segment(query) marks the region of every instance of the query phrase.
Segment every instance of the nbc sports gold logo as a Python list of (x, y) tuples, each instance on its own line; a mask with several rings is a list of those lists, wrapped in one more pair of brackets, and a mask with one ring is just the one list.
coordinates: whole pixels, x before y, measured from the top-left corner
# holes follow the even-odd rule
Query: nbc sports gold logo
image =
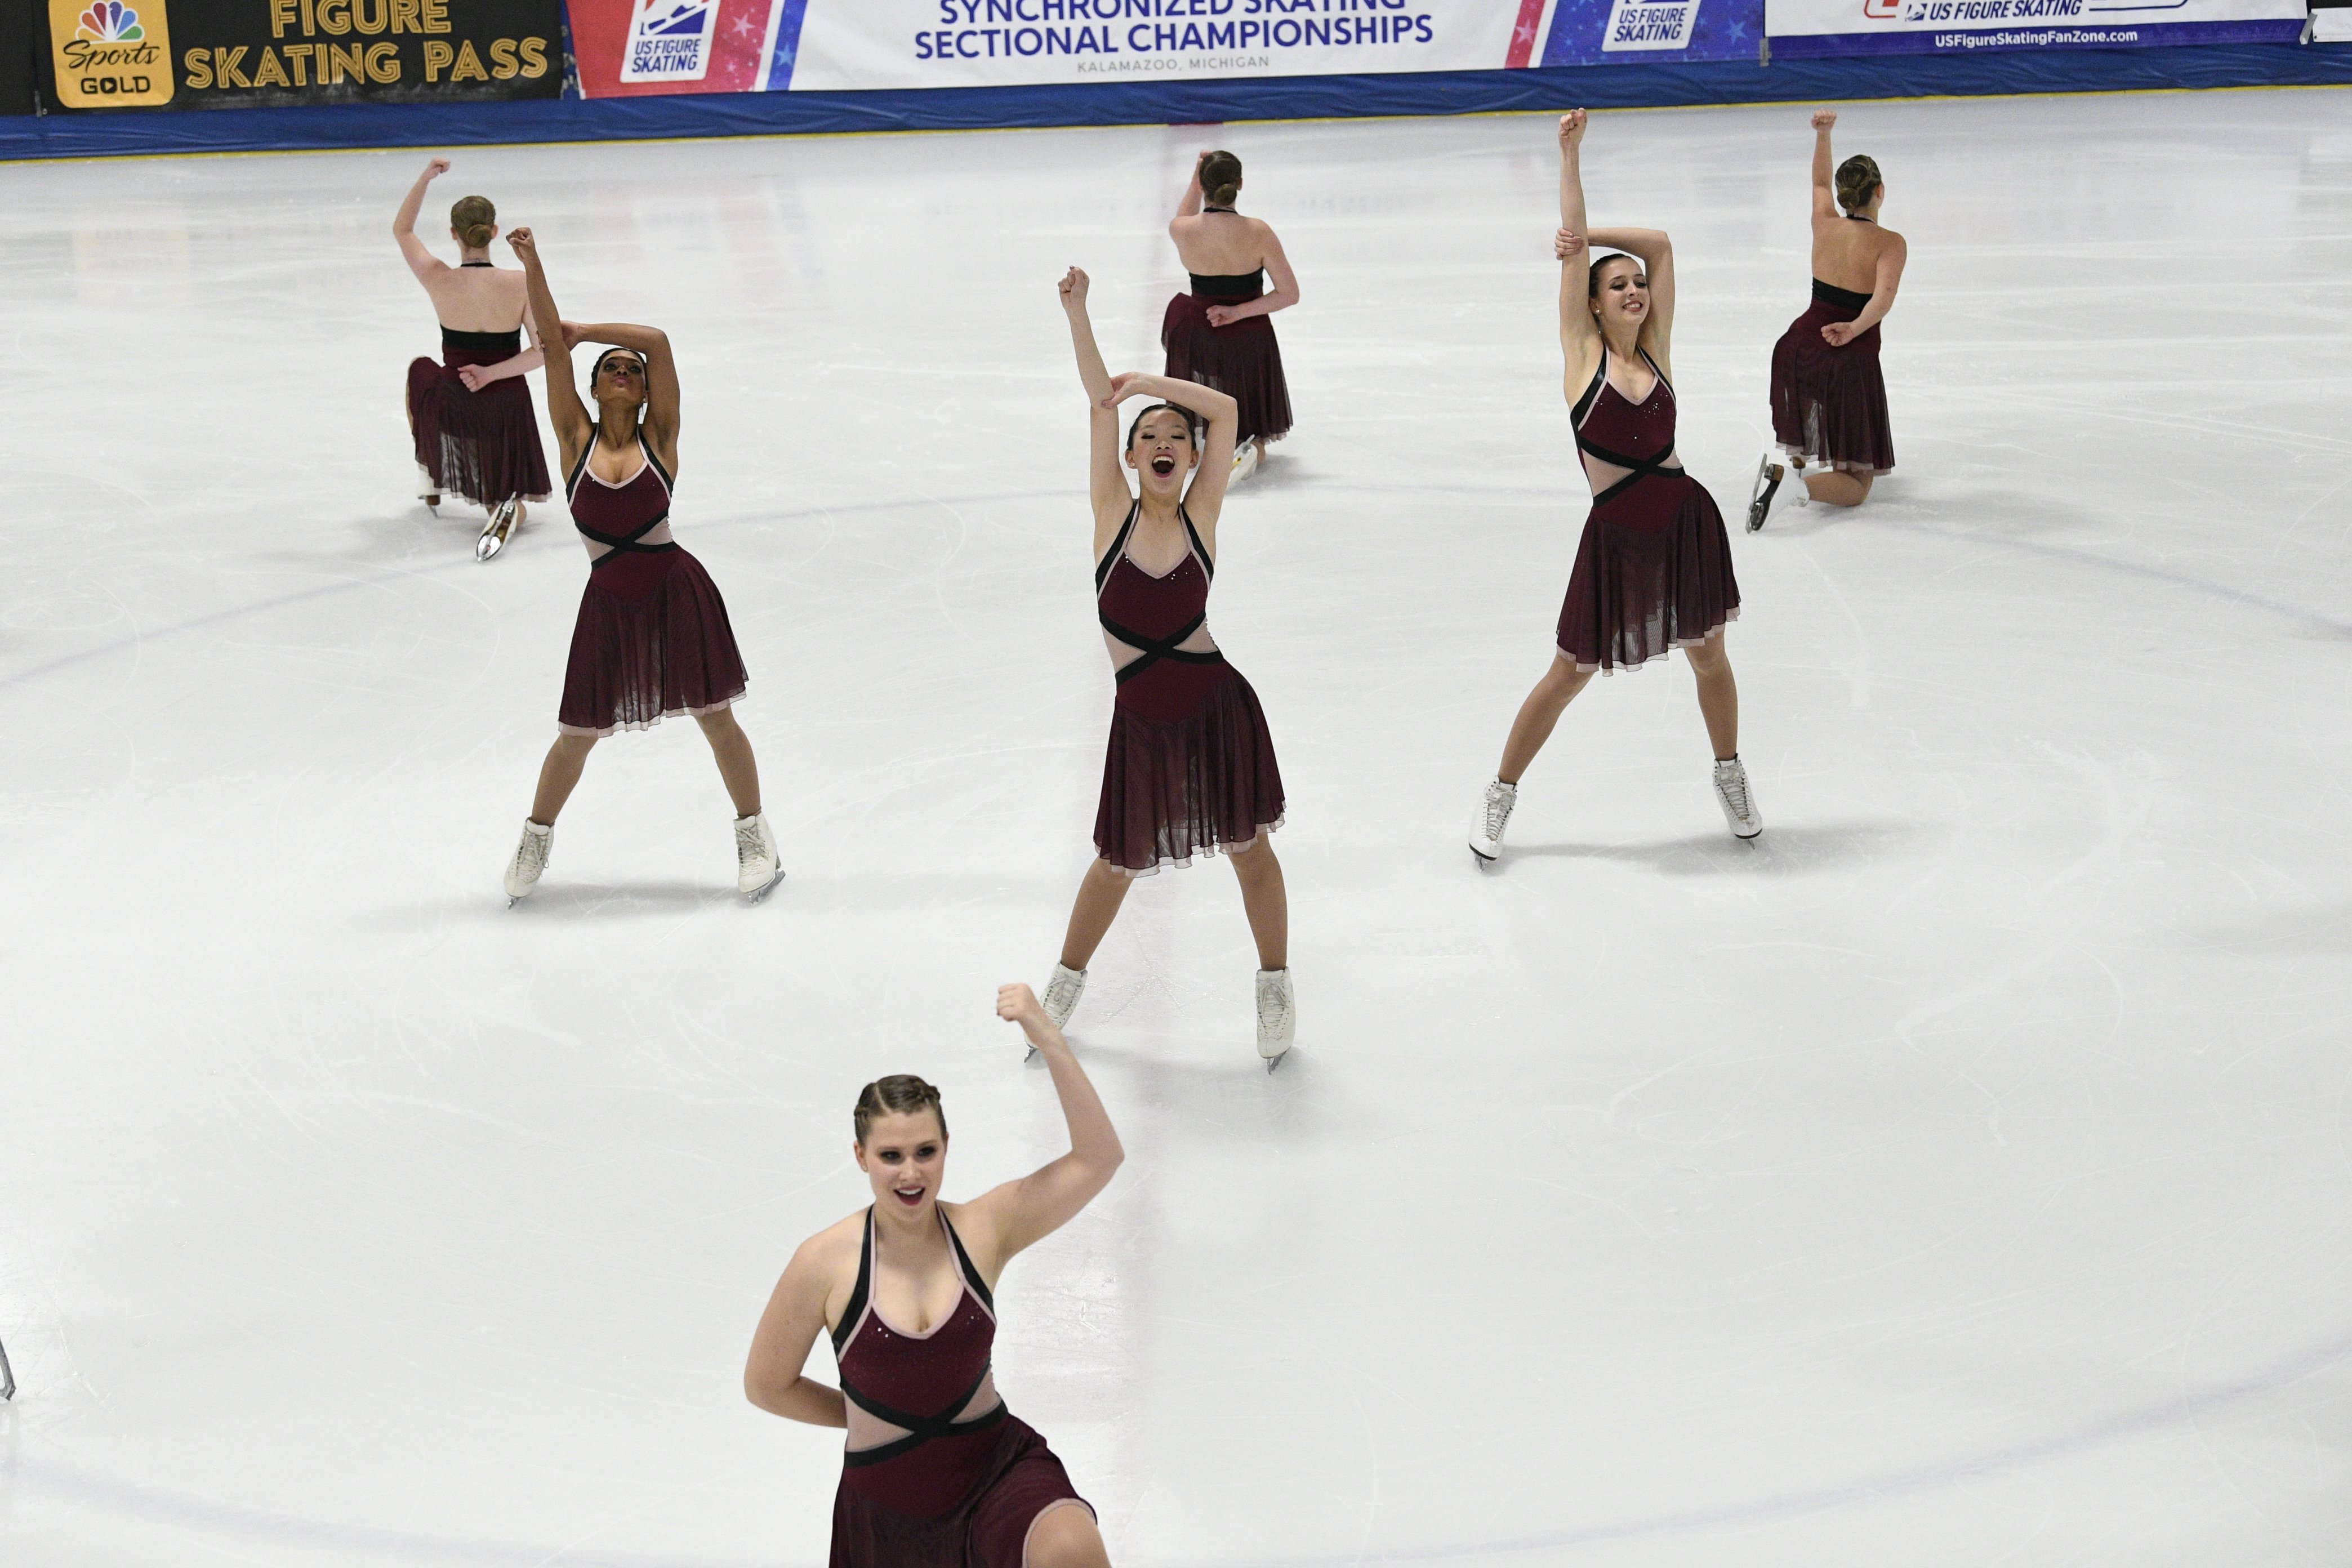
[(146, 13), (124, 0), (49, 0), (57, 88), (60, 102), (74, 109), (163, 105), (172, 100), (175, 89), (164, 0), (145, 0)]

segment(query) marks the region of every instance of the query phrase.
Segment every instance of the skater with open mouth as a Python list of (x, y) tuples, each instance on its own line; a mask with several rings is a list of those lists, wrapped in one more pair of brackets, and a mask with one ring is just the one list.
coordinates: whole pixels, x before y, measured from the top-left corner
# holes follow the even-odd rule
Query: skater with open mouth
[[(522, 227), (508, 241), (522, 263), (535, 320), (558, 325), (561, 347), (544, 356), (548, 401), (567, 477), (567, 500), (592, 563), (576, 620), (559, 714), (559, 733), (543, 763), (532, 809), (505, 877), (509, 904), (531, 893), (548, 864), (555, 822), (597, 741), (620, 730), (650, 728), (665, 717), (690, 713), (704, 731), (734, 807), (740, 892), (757, 901), (782, 878), (776, 840), (761, 812), (758, 770), (751, 744), (731, 712), (748, 680), (723, 601), (702, 564), (675, 542), (668, 517), (678, 458), (680, 387), (669, 342), (661, 330), (632, 323), (582, 325), (561, 321), (530, 230)], [(598, 415), (592, 419), (574, 385), (570, 350), (583, 342), (613, 345), (598, 354), (588, 384)]]
[(477, 543), (477, 560), (493, 559), (527, 515), (527, 502), (548, 500), (551, 488), (526, 377), (543, 363), (539, 334), (530, 315), (525, 283), (520, 271), (494, 267), (487, 249), (499, 232), (494, 205), (480, 195), (464, 197), (450, 208), (451, 235), (461, 249), (460, 265), (451, 268), (419, 240), (414, 231), (429, 184), (452, 165), (436, 157), (405, 195), (394, 222), (394, 234), (409, 268), (432, 300), (442, 332), (443, 359), (417, 358), (408, 366), (406, 405), (419, 476), (419, 496), (436, 511), (444, 494), (453, 493), (486, 509), (489, 518)]
[[(1713, 791), (1734, 836), (1749, 839), (1763, 830), (1738, 752), (1738, 701), (1723, 634), (1740, 606), (1728, 538), (1716, 502), (1674, 456), (1677, 406), (1669, 370), (1676, 293), (1672, 245), (1662, 230), (1588, 228), (1580, 160), (1587, 117), (1580, 109), (1560, 119), (1559, 329), (1575, 439), (1592, 499), (1559, 620), (1551, 665), (1523, 702), (1470, 833), (1468, 845), (1482, 868), (1497, 858), (1520, 781), (1569, 704), (1597, 673), (1633, 668), (1681, 647), (1693, 667), (1702, 716), (1715, 752)], [(1591, 246), (1614, 247), (1620, 253), (1592, 258)]]
[[(871, 1186), (871, 1204), (801, 1244), (776, 1286), (756, 1331), (744, 1374), (747, 1397), (761, 1410), (814, 1426), (847, 1429), (833, 1523), (831, 1568), (1109, 1568), (1096, 1517), (1042, 1436), (1006, 1409), (992, 1373), (1000, 1277), (1013, 1258), (1068, 1223), (1107, 1185), (1125, 1157), (1115, 1129), (1084, 1071), (1028, 985), (1000, 989), (998, 1016), (1019, 1024), (1046, 1062), (1069, 1131), (1070, 1150), (1036, 1171), (963, 1204), (941, 1200), (949, 1139), (939, 1090), (917, 1076), (893, 1075), (866, 1085), (855, 1106), (853, 1155)], [(830, 1336), (841, 1387), (830, 1388), (803, 1374), (818, 1332)]]
[[(1283, 822), (1284, 792), (1269, 732), (1255, 691), (1223, 655), (1204, 626), (1218, 524), (1231, 472), (1237, 409), (1233, 396), (1193, 383), (1135, 373), (1113, 377), (1106, 370), (1087, 310), (1087, 276), (1073, 267), (1058, 286), (1089, 408), (1090, 481), (1097, 614), (1116, 673), (1117, 691), (1095, 833), (1097, 856), (1083, 880), (1044, 1003), (1056, 1028), (1066, 1025), (1083, 992), (1091, 958), (1114, 921), (1135, 878), (1223, 850), (1232, 858), (1261, 963), (1255, 978), (1258, 1053), (1271, 1072), (1294, 1043), (1295, 1001), (1287, 963), (1287, 904), (1282, 870), (1267, 837)], [(1118, 407), (1135, 396), (1158, 399), (1137, 416), (1121, 442)]]

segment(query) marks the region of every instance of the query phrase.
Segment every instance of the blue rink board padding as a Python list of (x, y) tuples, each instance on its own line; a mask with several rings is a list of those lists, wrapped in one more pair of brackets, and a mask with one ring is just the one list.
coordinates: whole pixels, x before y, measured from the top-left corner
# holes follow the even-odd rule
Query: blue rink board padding
[(1849, 58), (1701, 63), (1096, 85), (843, 92), (785, 92), (427, 105), (369, 105), (0, 117), (0, 160), (243, 151), (292, 151), (771, 134), (1161, 123), (1742, 103), (2243, 86), (2352, 85), (2352, 45), (2251, 44), (2117, 49), (2045, 49)]

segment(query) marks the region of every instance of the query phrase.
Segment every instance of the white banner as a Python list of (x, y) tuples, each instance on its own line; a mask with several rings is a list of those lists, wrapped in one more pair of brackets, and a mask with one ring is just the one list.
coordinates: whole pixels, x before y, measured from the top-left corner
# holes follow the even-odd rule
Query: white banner
[(1527, 63), (1554, 0), (806, 0), (789, 86), (795, 90), (901, 89), (1497, 68)]
[[(2021, 41), (2061, 43), (2079, 41), (2089, 43), (2195, 42), (2197, 34), (2211, 28), (2217, 42), (2242, 24), (2302, 19), (2305, 0), (1766, 0), (1766, 32), (1772, 39), (1838, 37), (1848, 41), (1854, 53), (1916, 48), (1920, 44), (1901, 35), (1922, 33), (1954, 35), (2016, 34)], [(2147, 32), (2147, 38), (2124, 36)]]

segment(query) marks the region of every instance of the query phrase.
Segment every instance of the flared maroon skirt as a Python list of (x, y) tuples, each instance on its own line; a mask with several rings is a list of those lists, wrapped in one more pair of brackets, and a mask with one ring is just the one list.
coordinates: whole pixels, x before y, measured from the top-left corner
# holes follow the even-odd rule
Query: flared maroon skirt
[(1703, 486), (1687, 476), (1646, 475), (1607, 502), (1596, 502), (1585, 524), (1557, 628), (1557, 648), (1584, 671), (1637, 668), (1675, 647), (1698, 645), (1738, 616), (1739, 602), (1727, 531), (1716, 504)]
[(1188, 866), (1195, 856), (1245, 849), (1283, 822), (1285, 796), (1271, 737), (1255, 693), (1240, 673), (1220, 658), (1209, 664), (1161, 659), (1118, 687), (1107, 752), (1094, 843), (1103, 859), (1128, 875), (1149, 875), (1166, 866)]
[(1773, 348), (1770, 390), (1775, 440), (1783, 449), (1811, 464), (1872, 475), (1885, 474), (1895, 466), (1890, 421), (1880, 360), (1881, 331), (1875, 325), (1842, 347), (1832, 347), (1820, 336), (1823, 325), (1854, 320), (1860, 309), (1818, 300), (1790, 326)]
[(411, 362), (407, 375), (407, 405), (414, 429), (415, 460), (441, 490), (488, 508), (511, 498), (538, 502), (550, 497), (551, 487), (527, 379), (514, 376), (489, 384), (478, 392), (469, 391), (456, 373), (460, 365), (497, 363), (513, 356), (506, 351), (477, 351), (445, 346), (445, 363), (421, 357)]
[(1214, 305), (1237, 305), (1257, 296), (1223, 298), (1185, 292), (1172, 297), (1163, 318), (1162, 339), (1168, 377), (1192, 380), (1234, 397), (1239, 406), (1236, 443), (1256, 438), (1263, 444), (1281, 438), (1292, 427), (1292, 416), (1278, 342), (1271, 321), (1263, 315), (1245, 318), (1221, 328), (1210, 326), (1206, 310)]
[(558, 719), (564, 732), (604, 736), (621, 730), (649, 728), (666, 716), (705, 713), (736, 701), (746, 690), (747, 676), (722, 597), (700, 563), (680, 547), (645, 552), (621, 552), (593, 569), (581, 598)]
[(968, 1494), (946, 1514), (928, 1517), (896, 1510), (844, 1480), (836, 1491), (830, 1568), (1024, 1568), (1028, 1532), (1040, 1515), (1058, 1506), (1091, 1507), (1076, 1492), (1064, 1468), (1040, 1434), (1010, 1415), (994, 1427), (995, 1447), (982, 1474)]

